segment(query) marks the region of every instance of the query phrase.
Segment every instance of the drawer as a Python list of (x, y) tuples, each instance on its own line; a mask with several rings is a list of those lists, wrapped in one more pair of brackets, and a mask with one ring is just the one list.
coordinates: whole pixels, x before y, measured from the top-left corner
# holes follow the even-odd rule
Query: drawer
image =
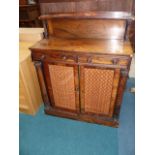
[(32, 56), (33, 60), (43, 60), (44, 58), (48, 59), (52, 61), (60, 61), (67, 62), (78, 63), (76, 62), (81, 63), (97, 64), (114, 65), (127, 66), (129, 63), (129, 58), (125, 56), (110, 56), (104, 55), (106, 56), (101, 55), (89, 56), (81, 56), (68, 54), (64, 53), (66, 54), (60, 53), (52, 53), (48, 54), (40, 53), (33, 53)]
[(40, 53), (32, 53), (32, 59), (35, 60), (43, 60), (44, 58), (56, 61), (72, 62), (76, 62), (76, 58), (77, 60), (76, 56), (72, 55), (61, 54), (57, 53), (48, 54)]
[(112, 59), (111, 58), (99, 57), (94, 57), (90, 60), (92, 64), (93, 63), (98, 64), (103, 64), (112, 65), (113, 63)]
[(92, 56), (94, 57), (88, 56), (82, 56), (78, 58), (79, 62), (80, 63), (84, 63), (99, 64), (114, 65), (116, 65), (127, 66), (129, 62), (129, 61), (128, 57), (118, 56), (115, 57), (111, 56)]
[(100, 57), (79, 57), (79, 62), (82, 63), (89, 63), (102, 64), (112, 64), (112, 63), (111, 59), (107, 59)]
[(124, 66), (128, 65), (129, 61), (128, 59), (122, 60), (124, 59), (119, 59), (118, 64), (121, 65), (126, 65)]
[(100, 64), (115, 65), (124, 65), (122, 66), (126, 65), (124, 66), (128, 65), (128, 62), (129, 60), (125, 58), (120, 58), (122, 57), (118, 58), (104, 57), (94, 57), (94, 59), (93, 57), (91, 61), (90, 59), (91, 63)]
[(78, 58), (78, 62), (81, 63), (87, 63), (88, 61), (88, 57), (86, 56), (79, 56)]
[(60, 54), (51, 54), (46, 57), (52, 59), (50, 60), (60, 61), (71, 62), (75, 62), (76, 60), (76, 56), (72, 55)]

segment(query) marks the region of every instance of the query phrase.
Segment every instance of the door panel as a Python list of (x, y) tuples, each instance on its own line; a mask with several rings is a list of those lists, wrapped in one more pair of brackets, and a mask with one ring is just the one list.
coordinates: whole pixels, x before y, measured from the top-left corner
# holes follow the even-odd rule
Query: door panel
[(75, 98), (75, 94), (74, 77), (74, 68), (72, 67), (61, 66), (55, 65), (49, 65), (50, 78), (52, 86), (53, 93), (55, 104), (55, 106), (64, 108), (68, 108), (74, 110), (76, 109)]
[(81, 105), (83, 112), (87, 113), (91, 113), (101, 115), (106, 115), (112, 117), (113, 113), (114, 107), (117, 91), (117, 89), (119, 81), (120, 70), (116, 69), (110, 69), (98, 68), (82, 66), (81, 65), (80, 72), (81, 77), (80, 82), (80, 87), (81, 93), (80, 91), (81, 97)]
[(76, 91), (78, 86), (77, 81), (77, 75), (76, 73), (78, 70), (77, 66), (71, 65), (66, 65), (59, 63), (60, 64), (55, 63), (51, 63), (45, 62), (44, 65), (45, 73), (45, 77), (47, 84), (48, 92), (50, 96), (50, 98), (53, 103), (53, 107), (62, 109), (67, 110), (75, 111), (79, 111), (78, 105), (79, 103), (79, 97), (77, 92)]

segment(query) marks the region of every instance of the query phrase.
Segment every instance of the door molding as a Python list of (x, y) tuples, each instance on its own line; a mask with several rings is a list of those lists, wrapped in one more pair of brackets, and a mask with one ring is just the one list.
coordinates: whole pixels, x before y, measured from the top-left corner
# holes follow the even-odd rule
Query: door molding
[[(110, 68), (106, 69), (108, 68), (101, 67), (97, 66), (99, 67), (90, 66), (80, 65), (80, 76), (79, 74), (80, 78), (80, 103), (81, 113), (83, 113), (84, 115), (84, 113), (92, 115), (104, 116), (109, 117), (113, 117), (114, 109), (116, 101), (118, 88), (119, 86), (120, 75), (121, 71), (120, 69)], [(84, 70), (86, 68), (92, 69), (96, 68), (94, 69), (112, 70), (114, 71), (112, 88), (111, 99), (110, 98), (109, 113), (107, 114), (99, 114), (92, 112), (86, 112), (85, 109), (85, 89), (84, 91), (85, 87), (85, 81), (84, 77), (85, 79)]]
[[(74, 64), (66, 64), (59, 62), (55, 62), (49, 61), (45, 59), (44, 58), (43, 65), (44, 74), (45, 76), (45, 80), (48, 86), (47, 90), (49, 94), (50, 98), (49, 96), (51, 103), (51, 107), (55, 109), (59, 109), (71, 112), (75, 112), (78, 113), (80, 112), (79, 101), (79, 86), (78, 71), (78, 66)], [(75, 98), (75, 102), (76, 110), (71, 109), (61, 106), (63, 107), (59, 107), (55, 102), (53, 89), (51, 79), (50, 80), (51, 74), (49, 70), (49, 65), (63, 66), (66, 67), (73, 67), (74, 77), (73, 76), (74, 80), (74, 88)]]

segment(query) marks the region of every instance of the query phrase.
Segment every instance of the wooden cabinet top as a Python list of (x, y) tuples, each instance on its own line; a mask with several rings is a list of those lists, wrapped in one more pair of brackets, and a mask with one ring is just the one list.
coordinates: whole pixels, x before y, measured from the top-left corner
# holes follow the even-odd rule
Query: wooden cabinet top
[(118, 40), (114, 40), (96, 39), (67, 39), (51, 37), (52, 38), (46, 39), (44, 39), (38, 42), (33, 46), (30, 49), (35, 52), (36, 51), (47, 51), (45, 52), (59, 51), (72, 52), (79, 53), (77, 52), (91, 54), (93, 53), (96, 54), (108, 54), (125, 55), (129, 55), (131, 56), (133, 52), (131, 45), (129, 41)]
[(100, 11), (96, 12), (63, 13), (59, 13), (43, 15), (39, 18), (44, 21), (44, 26), (46, 39), (44, 39), (34, 45), (34, 46), (30, 48), (34, 51), (44, 51), (48, 52), (57, 51), (61, 51), (88, 54), (104, 54), (127, 55), (132, 55), (133, 52), (131, 47), (130, 42), (125, 39), (127, 27), (127, 20), (132, 20), (131, 14), (127, 12), (107, 12)]

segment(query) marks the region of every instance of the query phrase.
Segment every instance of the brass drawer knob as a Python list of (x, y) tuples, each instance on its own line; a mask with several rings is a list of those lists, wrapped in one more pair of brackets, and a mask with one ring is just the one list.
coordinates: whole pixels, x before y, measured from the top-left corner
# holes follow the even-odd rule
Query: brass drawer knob
[(92, 63), (92, 57), (88, 57), (87, 61), (89, 62), (87, 63)]
[(117, 64), (119, 60), (117, 59), (113, 59), (112, 62), (115, 66)]
[(68, 58), (66, 56), (62, 56), (62, 59), (65, 60)]

